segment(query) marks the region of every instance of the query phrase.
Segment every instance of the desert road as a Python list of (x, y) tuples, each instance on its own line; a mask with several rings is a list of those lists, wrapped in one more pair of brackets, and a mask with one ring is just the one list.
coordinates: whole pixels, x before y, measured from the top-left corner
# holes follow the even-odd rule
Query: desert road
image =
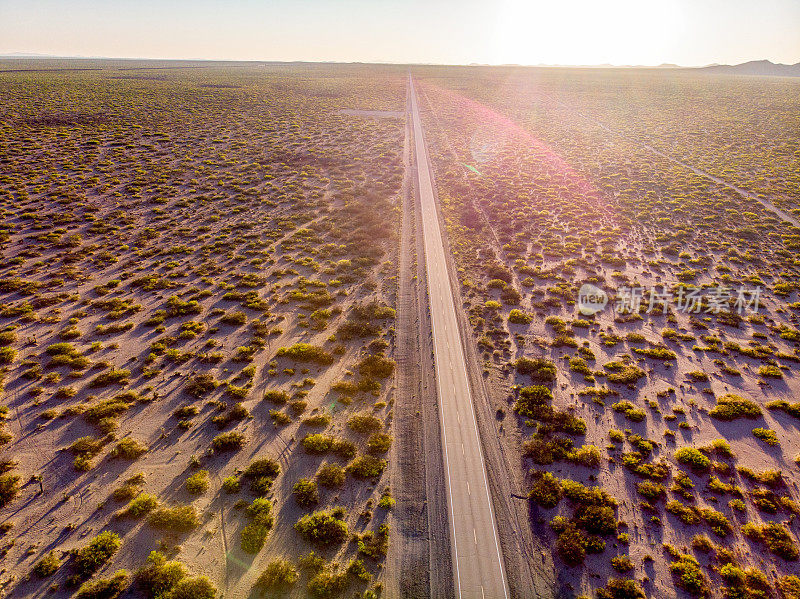
[(415, 149), (422, 216), (426, 267), (431, 316), (446, 484), (456, 596), (461, 599), (504, 599), (509, 597), (478, 430), (450, 280), (448, 276), (446, 256), (439, 224), (427, 151), (413, 81), (409, 78)]

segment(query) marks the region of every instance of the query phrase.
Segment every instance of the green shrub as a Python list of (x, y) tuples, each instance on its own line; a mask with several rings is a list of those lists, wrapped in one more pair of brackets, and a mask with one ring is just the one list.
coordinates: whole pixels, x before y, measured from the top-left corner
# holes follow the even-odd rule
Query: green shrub
[(121, 458), (131, 460), (136, 459), (148, 451), (147, 447), (142, 444), (138, 441), (130, 437), (126, 437), (119, 442), (109, 454), (109, 457), (114, 458)]
[(212, 441), (212, 446), (215, 451), (233, 451), (241, 449), (246, 444), (246, 438), (243, 433), (236, 431), (232, 431), (230, 432), (218, 434)]
[(200, 494), (204, 493), (208, 490), (210, 483), (208, 470), (201, 470), (194, 473), (187, 478), (185, 485), (188, 492), (192, 494)]
[(679, 463), (688, 465), (692, 468), (699, 471), (707, 470), (710, 466), (710, 460), (697, 449), (690, 447), (682, 447), (673, 453), (675, 458)]
[(800, 419), (800, 402), (790, 403), (784, 400), (774, 400), (767, 403), (766, 408), (774, 410), (781, 410), (793, 417)]
[(522, 310), (516, 308), (511, 310), (508, 316), (508, 322), (514, 324), (519, 324), (526, 325), (531, 323), (533, 319), (533, 315), (529, 314)]
[(756, 438), (760, 439), (769, 445), (774, 446), (778, 445), (779, 441), (776, 433), (774, 430), (762, 428), (761, 427), (752, 429), (752, 433)]
[(545, 508), (553, 508), (558, 504), (562, 496), (562, 489), (559, 480), (552, 474), (548, 472), (540, 472), (536, 477), (528, 497), (539, 505)]
[(624, 573), (634, 569), (634, 565), (629, 556), (624, 555), (620, 555), (611, 558), (611, 562), (612, 566), (616, 571), (620, 573)]
[(307, 507), (319, 503), (319, 495), (316, 482), (307, 478), (302, 478), (293, 485), (293, 494), (296, 502), (303, 507)]
[(229, 476), (224, 479), (222, 484), (222, 488), (226, 493), (230, 494), (234, 494), (239, 492), (241, 488), (241, 481), (235, 476)]
[(322, 570), (309, 579), (307, 585), (307, 589), (311, 597), (318, 599), (325, 599), (340, 596), (346, 589), (348, 584), (347, 571)]
[(257, 580), (256, 585), (270, 591), (286, 591), (298, 581), (299, 577), (298, 571), (288, 560), (281, 558), (273, 558)]
[(800, 552), (791, 535), (787, 528), (776, 522), (770, 521), (760, 527), (756, 525), (749, 523), (742, 526), (742, 533), (749, 538), (759, 541), (765, 544), (770, 552), (783, 558), (788, 561), (796, 561), (800, 556)]
[(596, 594), (596, 599), (646, 599), (646, 595), (636, 581), (631, 579), (611, 578), (606, 583), (606, 587), (597, 589)]
[(79, 589), (75, 595), (75, 599), (116, 599), (128, 588), (130, 580), (129, 573), (125, 570), (118, 570), (111, 578), (98, 580), (84, 583)]
[(11, 364), (15, 360), (17, 355), (17, 351), (10, 347), (5, 346), (0, 348), (0, 364)]
[(370, 453), (377, 454), (384, 454), (389, 451), (393, 440), (392, 436), (386, 433), (377, 432), (370, 436), (367, 442), (367, 449)]
[(316, 474), (316, 478), (319, 484), (325, 487), (334, 488), (342, 486), (345, 481), (345, 472), (343, 468), (337, 464), (327, 463), (323, 463), (320, 467)]
[(185, 505), (187, 506), (165, 507), (159, 508), (149, 514), (148, 523), (155, 528), (183, 532), (191, 531), (199, 525), (199, 518), (193, 505)]
[(730, 421), (742, 417), (754, 419), (760, 417), (762, 414), (760, 407), (754, 402), (736, 395), (729, 394), (724, 396), (717, 398), (716, 406), (709, 411), (709, 415), (714, 418), (725, 421)]
[(514, 410), (522, 416), (534, 418), (543, 413), (543, 408), (548, 407), (553, 399), (552, 392), (546, 387), (539, 385), (535, 386), (522, 388), (519, 393), (519, 396), (515, 403)]
[(380, 431), (383, 427), (383, 422), (378, 418), (373, 415), (363, 412), (362, 413), (354, 414), (349, 418), (347, 423), (349, 428), (354, 431), (360, 433), (368, 433)]
[(556, 550), (560, 558), (567, 564), (573, 566), (583, 563), (586, 553), (586, 534), (571, 525), (559, 532), (556, 542)]
[(548, 360), (540, 358), (533, 359), (522, 356), (515, 361), (514, 366), (517, 372), (522, 375), (530, 375), (533, 382), (544, 383), (551, 383), (556, 380), (557, 371), (555, 365)]
[(147, 493), (141, 493), (129, 502), (129, 504), (122, 510), (118, 513), (118, 517), (123, 518), (139, 518), (151, 512), (158, 507), (159, 502), (155, 495)]
[(84, 547), (73, 551), (73, 566), (80, 575), (90, 575), (107, 563), (119, 549), (121, 547), (122, 541), (118, 534), (109, 531), (104, 531), (96, 536)]
[(43, 557), (33, 568), (33, 573), (37, 576), (42, 578), (50, 576), (56, 572), (61, 567), (61, 560), (56, 555), (54, 551), (51, 551)]
[(167, 596), (170, 591), (183, 579), (188, 575), (186, 567), (178, 561), (168, 561), (165, 555), (157, 551), (152, 551), (148, 557), (146, 565), (136, 573), (137, 586), (151, 599), (160, 599)]
[(164, 599), (215, 599), (218, 590), (206, 576), (199, 576), (183, 578), (165, 595)]
[(697, 560), (688, 554), (678, 555), (676, 560), (670, 563), (670, 570), (676, 578), (677, 585), (694, 596), (703, 597), (708, 596), (710, 593), (706, 577), (702, 571)]
[(370, 455), (363, 455), (353, 460), (346, 468), (347, 472), (357, 478), (365, 479), (379, 476), (383, 471), (387, 465), (387, 461)]
[(112, 368), (102, 373), (101, 373), (91, 380), (89, 384), (90, 387), (103, 387), (113, 385), (124, 385), (128, 383), (130, 379), (130, 371), (126, 369), (120, 369)]
[(305, 516), (301, 517), (295, 525), (296, 531), (309, 541), (313, 543), (324, 547), (340, 544), (346, 540), (348, 535), (348, 526), (335, 510), (329, 511), (317, 511)]
[(4, 507), (16, 498), (20, 491), (20, 476), (13, 474), (8, 473), (0, 475), (0, 508)]
[(376, 354), (365, 357), (357, 365), (358, 372), (364, 377), (381, 379), (386, 378), (392, 375), (396, 365), (394, 361), (380, 354)]
[(264, 392), (263, 399), (267, 401), (271, 402), (277, 405), (283, 405), (287, 403), (290, 399), (289, 395), (285, 391), (281, 390), (273, 389), (269, 389)]
[(276, 354), (277, 357), (285, 357), (292, 360), (300, 362), (308, 362), (323, 365), (328, 365), (333, 364), (334, 360), (333, 356), (320, 347), (305, 343), (297, 343), (290, 347), (285, 347), (279, 348)]
[(194, 396), (192, 397), (200, 398), (214, 390), (220, 384), (212, 374), (204, 373), (195, 376), (191, 378), (184, 389), (188, 394)]

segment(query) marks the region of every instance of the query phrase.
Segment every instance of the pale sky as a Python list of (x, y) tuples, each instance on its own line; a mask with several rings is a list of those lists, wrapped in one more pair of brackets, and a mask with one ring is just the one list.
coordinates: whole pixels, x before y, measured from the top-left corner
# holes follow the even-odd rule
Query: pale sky
[(77, 0), (0, 0), (0, 55), (17, 52), (73, 56), (249, 60), (398, 62), (402, 63), (645, 64), (675, 63), (688, 66), (765, 59), (786, 63), (800, 62), (800, 0), (493, 0)]

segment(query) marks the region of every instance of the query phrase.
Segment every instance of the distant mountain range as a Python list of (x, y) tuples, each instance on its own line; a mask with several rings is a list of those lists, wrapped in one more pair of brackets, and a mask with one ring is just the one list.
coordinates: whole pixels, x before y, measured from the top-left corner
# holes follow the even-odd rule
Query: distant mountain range
[(758, 61), (751, 61), (736, 65), (712, 65), (701, 68), (703, 71), (724, 74), (731, 74), (763, 76), (773, 76), (796, 77), (800, 76), (800, 62), (790, 65), (786, 64), (774, 63), (768, 60), (760, 60)]
[[(670, 63), (663, 63), (657, 66), (641, 65), (624, 65), (604, 64), (582, 65), (550, 64), (524, 65), (516, 63), (512, 64), (494, 65), (483, 63), (472, 63), (468, 66), (509, 66), (514, 67), (525, 66), (571, 68), (624, 69), (660, 69), (702, 71), (707, 73), (754, 76), (800, 77), (800, 62), (793, 64), (774, 63), (768, 60), (757, 60), (734, 65), (718, 64), (712, 64), (701, 67), (687, 67)], [(182, 59), (155, 59), (113, 58), (97, 56), (60, 56), (30, 53), (16, 52), (17, 53), (0, 54), (0, 59), (7, 59), (26, 60), (30, 63), (41, 60), (79, 60), (128, 62), (132, 61), (154, 63), (190, 62), (195, 63), (231, 63), (242, 64), (246, 63), (263, 64), (269, 64), (273, 61), (240, 61), (197, 59), (188, 60)], [(95, 65), (102, 69), (104, 65)]]

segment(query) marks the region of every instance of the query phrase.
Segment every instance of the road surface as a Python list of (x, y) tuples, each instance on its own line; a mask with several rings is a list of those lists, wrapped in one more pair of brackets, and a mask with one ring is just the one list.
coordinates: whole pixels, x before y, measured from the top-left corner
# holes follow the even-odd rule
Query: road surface
[(508, 591), (473, 404), (452, 289), (447, 270), (447, 261), (438, 219), (429, 162), (413, 82), (409, 76), (414, 138), (422, 216), (426, 267), (434, 347), (434, 351), (449, 512), (450, 528), (456, 595), (460, 599), (507, 599)]

